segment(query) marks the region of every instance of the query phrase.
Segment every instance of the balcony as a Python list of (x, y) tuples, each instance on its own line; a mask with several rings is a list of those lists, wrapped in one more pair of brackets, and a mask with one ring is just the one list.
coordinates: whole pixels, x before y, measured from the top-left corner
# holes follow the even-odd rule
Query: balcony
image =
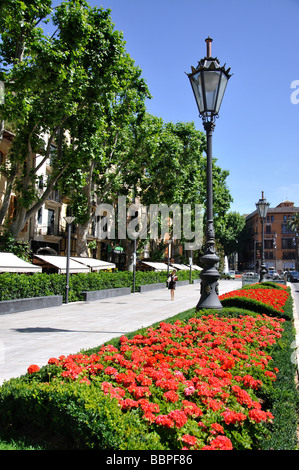
[(58, 190), (53, 190), (49, 195), (47, 199), (49, 201), (55, 202), (61, 204), (61, 197)]
[(46, 210), (47, 209), (52, 209), (54, 210), (59, 207), (62, 206), (61, 195), (60, 197), (59, 191), (55, 190), (49, 194), (49, 195), (45, 203)]

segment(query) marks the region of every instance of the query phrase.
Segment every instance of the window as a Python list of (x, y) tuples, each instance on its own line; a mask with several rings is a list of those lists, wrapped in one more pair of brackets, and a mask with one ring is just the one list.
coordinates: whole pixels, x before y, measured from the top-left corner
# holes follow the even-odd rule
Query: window
[(37, 218), (37, 222), (38, 224), (42, 224), (42, 206), (38, 211)]
[(285, 234), (290, 234), (294, 232), (288, 224), (282, 224), (282, 233)]
[(55, 211), (51, 209), (48, 209), (48, 217), (47, 234), (50, 235), (54, 235), (54, 229), (55, 215)]
[(296, 254), (297, 253), (293, 251), (289, 251), (287, 252), (283, 252), (283, 259), (289, 259), (287, 260), (295, 259)]
[(282, 241), (282, 249), (293, 249), (294, 247), (294, 239), (292, 238), (282, 238), (281, 243)]
[(271, 225), (270, 224), (266, 224), (266, 234), (271, 234)]

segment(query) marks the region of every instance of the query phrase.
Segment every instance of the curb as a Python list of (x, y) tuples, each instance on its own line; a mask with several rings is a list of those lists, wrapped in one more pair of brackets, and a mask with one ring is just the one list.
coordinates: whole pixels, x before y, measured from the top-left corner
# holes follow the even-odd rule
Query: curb
[(28, 298), (16, 299), (4, 301), (0, 301), (0, 315), (5, 314), (19, 313), (25, 311), (46, 308), (61, 306), (63, 302), (63, 295), (51, 295), (49, 296), (36, 297)]
[(293, 311), (294, 327), (296, 331), (295, 340), (295, 345), (296, 349), (295, 349), (297, 368), (297, 372), (299, 376), (299, 319), (297, 310), (295, 300), (293, 293), (293, 286), (291, 283), (287, 283), (288, 287), (290, 287), (293, 300)]

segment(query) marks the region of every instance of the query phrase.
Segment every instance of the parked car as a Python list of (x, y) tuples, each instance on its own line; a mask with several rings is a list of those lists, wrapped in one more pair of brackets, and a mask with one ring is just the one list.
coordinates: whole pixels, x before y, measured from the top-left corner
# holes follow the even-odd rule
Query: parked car
[(270, 268), (268, 269), (267, 278), (270, 279), (279, 279), (279, 275), (274, 269)]
[(295, 271), (291, 271), (289, 274), (289, 281), (292, 282), (299, 282), (299, 272)]
[(229, 271), (227, 274), (230, 278), (235, 279), (236, 275), (235, 277), (235, 271)]

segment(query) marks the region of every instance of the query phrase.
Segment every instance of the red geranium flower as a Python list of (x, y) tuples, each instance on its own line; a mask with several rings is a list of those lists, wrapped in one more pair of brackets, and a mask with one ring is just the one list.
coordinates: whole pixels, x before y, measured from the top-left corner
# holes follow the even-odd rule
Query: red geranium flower
[(197, 438), (193, 436), (186, 434), (182, 436), (182, 441), (190, 445), (190, 446), (194, 446), (196, 444), (197, 440)]
[(33, 364), (29, 366), (27, 370), (28, 373), (31, 374), (32, 374), (39, 371), (40, 369), (41, 368), (37, 365)]

